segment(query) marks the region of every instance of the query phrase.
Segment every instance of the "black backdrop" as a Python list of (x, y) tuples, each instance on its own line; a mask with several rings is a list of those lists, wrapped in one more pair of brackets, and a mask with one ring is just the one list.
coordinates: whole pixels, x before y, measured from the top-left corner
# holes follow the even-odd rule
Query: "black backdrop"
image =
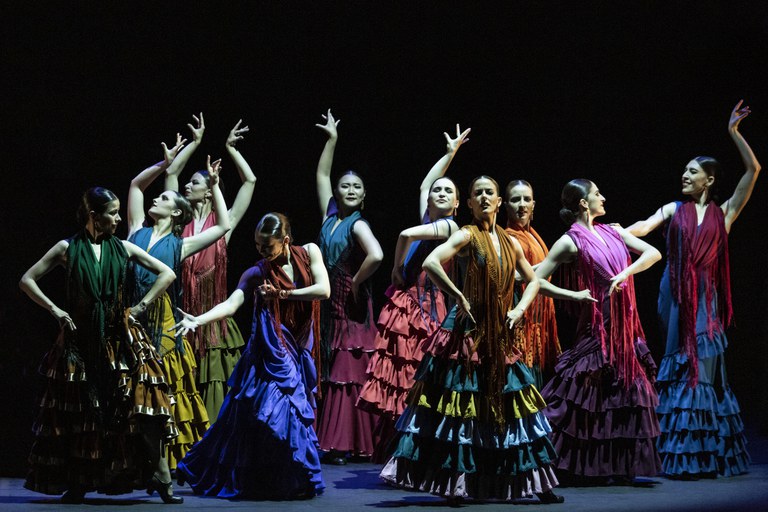
[[(52, 244), (76, 231), (74, 213), (81, 191), (96, 184), (113, 189), (124, 201), (130, 178), (161, 156), (160, 141), (171, 141), (197, 111), (204, 111), (208, 129), (187, 171), (202, 167), (206, 154), (221, 157), (227, 132), (241, 116), (252, 130), (239, 147), (259, 177), (253, 203), (230, 243), (229, 288), (256, 258), (251, 233), (260, 215), (273, 209), (290, 215), (298, 242), (314, 240), (321, 221), (314, 189), (314, 169), (325, 138), (314, 125), (329, 106), (342, 121), (334, 171), (355, 168), (363, 174), (368, 190), (365, 212), (387, 255), (374, 280), (379, 297), (386, 286), (397, 232), (417, 222), (418, 186), (425, 172), (444, 151), (443, 131), (453, 132), (456, 121), (472, 128), (471, 141), (461, 149), (449, 172), (464, 189), (477, 174), (490, 174), (503, 184), (513, 178), (528, 178), (537, 193), (536, 227), (550, 244), (565, 230), (557, 218), (560, 189), (569, 178), (590, 177), (607, 197), (605, 221), (629, 224), (679, 196), (680, 175), (687, 160), (700, 153), (718, 157), (726, 171), (722, 189), (729, 195), (744, 168), (726, 130), (730, 110), (741, 97), (754, 109), (741, 130), (763, 163), (768, 162), (768, 9), (760, 2), (559, 2), (484, 3), (432, 2), (152, 2), (35, 2), (2, 8), (2, 103), (0, 162), (6, 194), (2, 202), (0, 318), (3, 430), (0, 472), (21, 475), (31, 440), (30, 427), (41, 382), (35, 367), (57, 332), (54, 320), (17, 290), (18, 279)], [(736, 327), (729, 332), (728, 369), (749, 426), (765, 426), (763, 376), (766, 370), (766, 268), (765, 214), (768, 191), (764, 176), (730, 236)], [(639, 309), (657, 360), (663, 351), (656, 328), (655, 301), (662, 263), (637, 277)], [(54, 300), (62, 300), (62, 272), (56, 271), (41, 284)], [(239, 181), (226, 157), (224, 176), (230, 201)], [(243, 331), (249, 330), (249, 311), (237, 315)], [(663, 239), (657, 232), (647, 240), (663, 249)], [(148, 191), (148, 198), (162, 190), (159, 184)]]

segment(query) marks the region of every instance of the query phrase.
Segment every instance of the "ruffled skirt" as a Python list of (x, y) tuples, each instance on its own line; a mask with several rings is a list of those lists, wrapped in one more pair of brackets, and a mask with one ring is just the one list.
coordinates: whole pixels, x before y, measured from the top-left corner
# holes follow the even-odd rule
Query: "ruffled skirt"
[(229, 388), (227, 382), (233, 371), (235, 366), (241, 355), (241, 350), (245, 343), (238, 326), (233, 318), (227, 318), (227, 335), (221, 337), (221, 343), (215, 346), (207, 345), (205, 354), (198, 359), (198, 382), (200, 394), (205, 405), (208, 417), (211, 424), (215, 422)]

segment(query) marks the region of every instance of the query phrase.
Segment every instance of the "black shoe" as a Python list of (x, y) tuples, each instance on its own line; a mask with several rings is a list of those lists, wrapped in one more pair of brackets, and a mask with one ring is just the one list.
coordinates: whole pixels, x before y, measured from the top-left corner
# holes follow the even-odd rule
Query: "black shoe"
[(177, 486), (181, 487), (184, 486), (187, 480), (187, 475), (181, 469), (177, 468), (175, 472), (175, 474)]
[(338, 450), (332, 450), (328, 452), (324, 459), (325, 463), (333, 465), (346, 465), (347, 463), (346, 453)]
[(180, 504), (184, 502), (183, 497), (179, 496), (174, 496), (172, 493), (173, 489), (172, 486), (172, 482), (162, 483), (154, 474), (147, 484), (147, 494), (152, 495), (156, 490), (165, 504)]
[(560, 503), (564, 503), (565, 500), (563, 496), (557, 495), (551, 490), (545, 492), (539, 493), (535, 493), (540, 501), (540, 502), (550, 504)]
[(82, 489), (76, 488), (70, 488), (63, 494), (60, 500), (61, 504), (82, 504), (84, 501), (85, 493)]

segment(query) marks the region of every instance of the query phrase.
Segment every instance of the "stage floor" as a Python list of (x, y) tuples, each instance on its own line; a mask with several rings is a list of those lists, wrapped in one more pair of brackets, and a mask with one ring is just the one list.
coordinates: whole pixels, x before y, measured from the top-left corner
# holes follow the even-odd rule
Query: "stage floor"
[[(730, 511), (739, 512), (768, 510), (768, 463), (752, 464), (748, 474), (732, 478), (684, 482), (655, 478), (649, 487), (617, 487), (563, 488), (557, 490), (567, 499), (563, 505), (541, 505), (536, 498), (522, 503), (536, 506), (525, 510), (572, 512), (623, 511), (695, 511), (699, 512)], [(445, 500), (426, 494), (403, 491), (383, 485), (378, 478), (379, 466), (366, 463), (351, 463), (346, 466), (324, 466), (324, 476), (327, 487), (324, 494), (311, 500), (297, 501), (233, 501), (195, 496), (188, 486), (175, 489), (177, 493), (185, 498), (184, 504), (168, 507), (173, 510), (182, 509), (313, 511), (354, 511), (396, 508), (418, 511), (444, 511), (451, 508), (468, 509), (472, 508), (486, 512), (510, 509), (510, 504), (461, 502), (457, 507), (449, 507)], [(40, 495), (24, 489), (22, 479), (0, 479), (0, 508), (3, 512), (22, 511), (83, 510), (92, 511), (105, 510), (162, 510), (162, 503), (157, 495), (150, 497), (141, 492), (116, 497), (88, 494), (84, 505), (60, 505), (57, 497)]]

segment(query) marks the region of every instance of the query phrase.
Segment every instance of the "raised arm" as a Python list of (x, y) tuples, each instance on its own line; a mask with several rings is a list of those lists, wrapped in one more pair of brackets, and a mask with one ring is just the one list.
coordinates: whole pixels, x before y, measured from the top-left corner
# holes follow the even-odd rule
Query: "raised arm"
[(65, 265), (65, 255), (69, 244), (66, 240), (62, 240), (55, 245), (38, 261), (24, 273), (19, 283), (20, 288), (37, 304), (50, 312), (62, 327), (66, 327), (72, 330), (76, 329), (74, 322), (68, 313), (55, 305), (42, 291), (36, 282), (58, 265)]
[(540, 264), (535, 272), (536, 275), (539, 279), (540, 288), (539, 292), (543, 295), (557, 299), (579, 301), (589, 301), (596, 302), (589, 290), (574, 291), (561, 288), (548, 281), (548, 279), (561, 264), (572, 262), (577, 255), (578, 250), (572, 239), (566, 234), (561, 237), (552, 247), (548, 255)]
[(429, 193), (432, 183), (444, 175), (460, 146), (469, 140), (467, 137), (471, 130), (471, 127), (461, 132), (459, 124), (456, 124), (456, 138), (450, 138), (446, 131), (444, 134), (447, 142), (446, 153), (434, 164), (425, 177), (420, 187), (419, 210), (419, 219), (423, 219), (426, 211)]
[[(183, 238), (181, 257), (182, 260), (192, 255), (213, 244), (230, 230), (229, 215), (216, 215), (217, 224), (195, 235)], [(226, 205), (223, 196), (219, 186), (219, 173), (221, 164), (221, 160), (216, 160), (212, 165), (209, 154), (206, 163), (210, 178), (213, 203), (213, 208), (218, 212), (226, 212)]]
[(674, 202), (671, 202), (661, 207), (649, 217), (645, 220), (638, 221), (626, 228), (627, 232), (636, 237), (642, 237), (653, 231), (659, 227), (674, 214), (676, 206)]
[(319, 204), (324, 220), (327, 215), (328, 202), (332, 196), (332, 186), (330, 177), (332, 164), (336, 145), (338, 137), (337, 127), (341, 120), (335, 120), (329, 108), (327, 114), (322, 117), (326, 120), (325, 124), (316, 124), (316, 126), (325, 132), (328, 138), (319, 159), (316, 174), (316, 184)]
[(516, 260), (516, 273), (520, 275), (527, 284), (522, 295), (514, 308), (507, 312), (507, 324), (510, 329), (522, 318), (528, 308), (535, 298), (539, 291), (540, 286), (539, 281), (533, 269), (527, 260), (520, 244), (515, 238), (511, 238), (515, 252)]
[(393, 285), (399, 286), (403, 284), (402, 269), (404, 265), (405, 259), (411, 243), (416, 240), (423, 240), (446, 239), (453, 233), (459, 230), (458, 226), (453, 220), (445, 219), (445, 221), (441, 220), (428, 224), (424, 224), (405, 229), (400, 234), (396, 246), (394, 260), (394, 264), (391, 277)]
[(171, 268), (132, 243), (127, 241), (122, 241), (124, 247), (125, 247), (129, 257), (158, 276), (152, 286), (138, 304), (131, 306), (131, 315), (134, 317), (144, 312), (149, 304), (162, 294), (169, 285), (173, 282), (176, 277)]
[(192, 142), (182, 149), (170, 165), (166, 168), (165, 185), (165, 189), (170, 190), (179, 191), (179, 186), (178, 177), (186, 165), (190, 157), (201, 144), (205, 128), (203, 113), (200, 112), (199, 117), (192, 115), (195, 125), (186, 124), (192, 133)]
[(244, 138), (242, 134), (249, 131), (249, 126), (240, 127), (242, 120), (239, 120), (232, 130), (230, 131), (225, 145), (227, 152), (233, 161), (237, 170), (242, 183), (230, 210), (229, 211), (230, 229), (225, 236), (228, 243), (230, 237), (235, 228), (243, 217), (251, 201), (255, 188), (256, 178), (251, 168), (243, 156), (236, 148), (236, 143)]
[(729, 124), (729, 133), (737, 147), (746, 169), (735, 190), (733, 196), (720, 206), (725, 214), (725, 228), (728, 233), (732, 225), (750, 198), (761, 167), (749, 145), (738, 130), (739, 123), (750, 114), (749, 106), (741, 107), (744, 100), (740, 100), (731, 113)]
[(137, 175), (131, 182), (129, 189), (127, 205), (127, 220), (129, 231), (129, 236), (141, 227), (145, 219), (144, 202), (144, 190), (172, 163), (174, 159), (184, 146), (185, 141), (177, 133), (176, 145), (169, 149), (164, 142), (161, 143), (164, 154), (163, 160), (147, 168)]
[(639, 254), (639, 258), (621, 272), (611, 278), (611, 285), (609, 290), (609, 294), (620, 289), (620, 285), (631, 275), (641, 272), (645, 270), (661, 259), (661, 254), (656, 248), (634, 236), (618, 226), (612, 226), (621, 236), (628, 248), (634, 253)]
[(458, 313), (460, 317), (468, 316), (474, 322), (473, 318), (470, 311), (471, 307), (467, 299), (451, 280), (446, 273), (442, 265), (455, 257), (458, 252), (468, 244), (470, 240), (470, 234), (465, 230), (461, 229), (449, 237), (445, 242), (434, 249), (425, 259), (422, 266), (431, 280), (443, 291), (455, 299), (460, 309)]

